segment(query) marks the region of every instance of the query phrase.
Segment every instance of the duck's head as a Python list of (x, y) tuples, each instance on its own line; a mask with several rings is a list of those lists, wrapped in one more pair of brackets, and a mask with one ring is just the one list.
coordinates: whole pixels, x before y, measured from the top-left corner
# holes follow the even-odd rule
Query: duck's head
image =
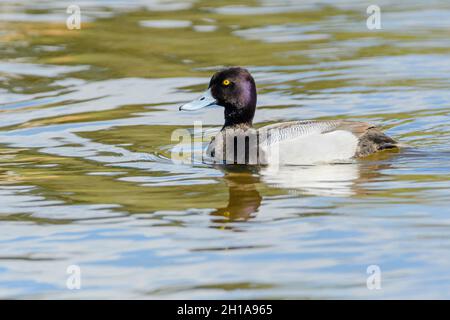
[(191, 111), (196, 110), (210, 106), (221, 106), (225, 108), (225, 127), (243, 124), (247, 125), (251, 125), (255, 113), (257, 97), (255, 81), (251, 75), (246, 69), (238, 67), (232, 67), (220, 71), (214, 74), (210, 81), (209, 86), (207, 91), (197, 99), (180, 107), (180, 110), (184, 110)]

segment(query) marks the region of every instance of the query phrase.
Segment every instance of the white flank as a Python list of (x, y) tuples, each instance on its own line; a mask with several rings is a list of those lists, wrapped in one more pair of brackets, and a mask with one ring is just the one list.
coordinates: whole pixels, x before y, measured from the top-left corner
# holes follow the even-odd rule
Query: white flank
[(316, 132), (277, 142), (268, 146), (263, 146), (262, 149), (265, 155), (264, 162), (268, 164), (293, 165), (304, 165), (324, 163), (330, 163), (342, 161), (347, 161), (355, 156), (358, 144), (358, 138), (350, 132), (342, 130), (338, 130), (327, 133), (322, 133)]

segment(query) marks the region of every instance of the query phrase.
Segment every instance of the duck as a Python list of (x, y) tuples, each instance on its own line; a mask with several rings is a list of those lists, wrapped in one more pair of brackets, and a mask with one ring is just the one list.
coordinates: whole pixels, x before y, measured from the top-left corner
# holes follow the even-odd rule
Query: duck
[(224, 108), (224, 124), (221, 130), (213, 137), (206, 150), (206, 155), (216, 163), (226, 164), (287, 165), (307, 165), (323, 163), (338, 163), (352, 161), (386, 150), (399, 148), (399, 143), (384, 133), (375, 125), (365, 122), (346, 120), (301, 120), (278, 123), (258, 128), (254, 128), (253, 124), (257, 103), (257, 92), (255, 80), (247, 69), (240, 67), (229, 67), (216, 72), (210, 80), (208, 88), (200, 97), (179, 107), (180, 111), (194, 111), (209, 107), (218, 106)]

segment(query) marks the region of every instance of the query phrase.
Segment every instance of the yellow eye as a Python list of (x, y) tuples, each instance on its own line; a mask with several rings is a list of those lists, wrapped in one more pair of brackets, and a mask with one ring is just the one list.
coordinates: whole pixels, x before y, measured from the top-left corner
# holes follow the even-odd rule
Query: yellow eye
[(221, 83), (225, 86), (231, 85), (230, 84), (231, 82), (230, 81), (226, 79), (227, 80), (225, 80)]

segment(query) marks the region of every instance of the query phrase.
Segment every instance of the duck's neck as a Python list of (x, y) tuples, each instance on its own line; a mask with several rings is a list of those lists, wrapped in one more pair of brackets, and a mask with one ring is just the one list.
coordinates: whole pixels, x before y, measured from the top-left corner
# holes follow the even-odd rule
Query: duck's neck
[(236, 127), (247, 128), (251, 128), (255, 111), (255, 107), (251, 108), (244, 108), (240, 109), (232, 108), (225, 108), (224, 116), (225, 118), (225, 123), (223, 129)]
[(238, 124), (225, 124), (222, 128), (221, 130), (223, 131), (229, 129), (234, 129), (232, 130), (240, 129), (244, 130), (244, 131), (248, 129), (253, 127), (252, 124), (253, 123), (240, 123)]

